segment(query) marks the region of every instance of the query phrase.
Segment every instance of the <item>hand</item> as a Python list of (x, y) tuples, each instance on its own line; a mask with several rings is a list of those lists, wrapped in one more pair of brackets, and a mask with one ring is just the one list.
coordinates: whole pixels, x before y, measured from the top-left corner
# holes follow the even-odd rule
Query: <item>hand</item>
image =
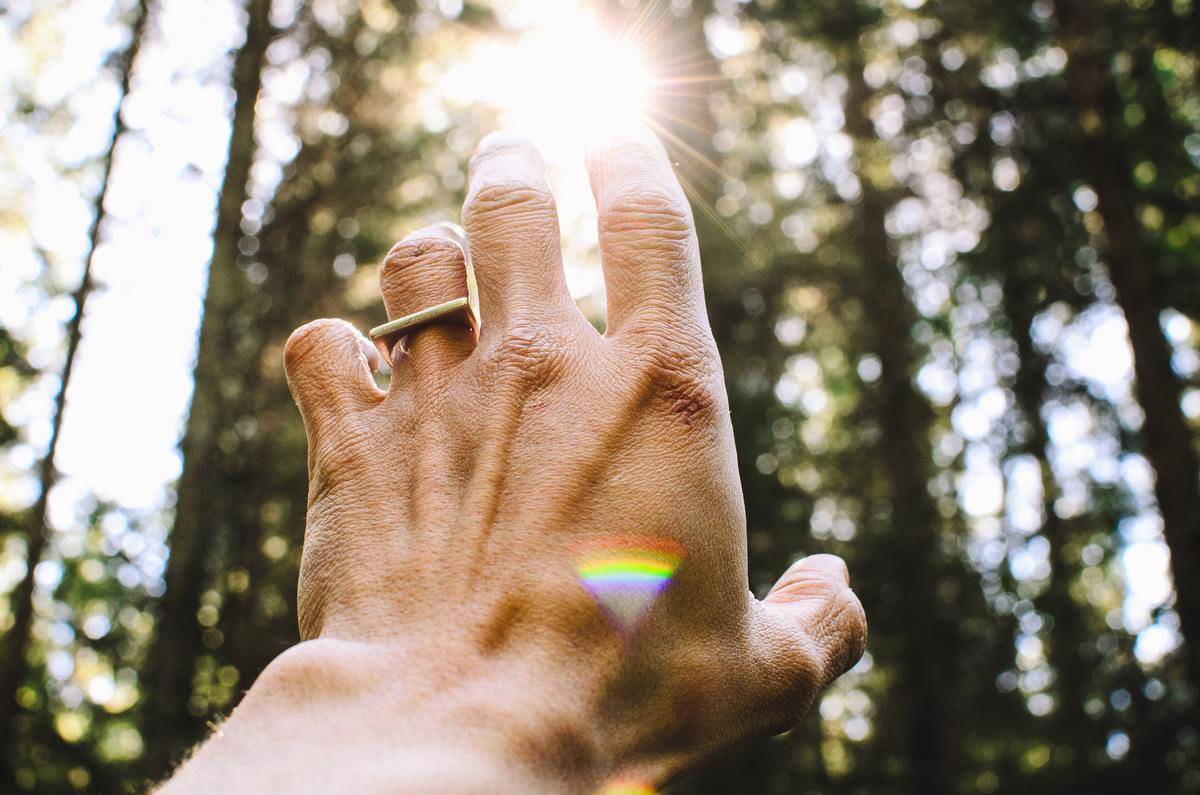
[(483, 141), (473, 159), (462, 236), (446, 224), (417, 232), (393, 248), (382, 267), (380, 288), (392, 318), (466, 294), (464, 244), (468, 244), (480, 298), (481, 326), (446, 321), (422, 328), (392, 350), (391, 388), (382, 393), (370, 374), (377, 355), (351, 327), (339, 321), (319, 320), (298, 329), (286, 346), (286, 371), (309, 435), (309, 511), (299, 589), (302, 642), (265, 671), (217, 742), (247, 750), (288, 715), (298, 725), (317, 720), (326, 739), (287, 776), (268, 781), (324, 791), (585, 792), (621, 781), (656, 787), (726, 747), (794, 725), (822, 689), (861, 657), (865, 620), (840, 559), (819, 554), (795, 564), (761, 603), (748, 592), (744, 512), (721, 368), (706, 316), (696, 238), (688, 205), (660, 143), (641, 129), (598, 146), (589, 156), (608, 299), (607, 333), (600, 335), (582, 317), (565, 287), (555, 207), (538, 153), (520, 137), (499, 133)]

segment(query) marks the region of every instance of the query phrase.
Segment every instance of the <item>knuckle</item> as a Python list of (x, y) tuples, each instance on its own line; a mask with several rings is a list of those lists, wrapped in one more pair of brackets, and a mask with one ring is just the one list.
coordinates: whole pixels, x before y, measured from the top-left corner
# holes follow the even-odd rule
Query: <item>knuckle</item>
[(546, 217), (555, 213), (555, 198), (547, 185), (527, 182), (493, 182), (485, 185), (472, 193), (464, 206), (463, 215), (467, 226), (489, 223), (489, 219), (503, 216), (506, 222), (525, 217)]
[(855, 594), (847, 587), (840, 587), (826, 601), (826, 609), (805, 632), (807, 652), (803, 657), (807, 671), (803, 675), (804, 681), (810, 682), (816, 691), (821, 691), (856, 664), (865, 650), (866, 636), (866, 621), (863, 609)]
[(353, 333), (343, 320), (325, 318), (309, 322), (295, 330), (289, 337), (284, 346), (284, 356), (285, 370), (293, 372), (314, 355), (319, 354), (341, 343), (345, 338)]
[(398, 243), (393, 246), (384, 259), (380, 271), (380, 282), (389, 281), (402, 272), (410, 270), (422, 271), (459, 264), (464, 258), (462, 248), (455, 241), (439, 238), (419, 238)]
[(501, 377), (515, 378), (532, 386), (543, 387), (557, 380), (566, 370), (569, 346), (561, 333), (543, 323), (528, 321), (518, 321), (510, 324), (487, 352), (485, 361), (489, 370)]
[(862, 657), (865, 652), (868, 634), (868, 625), (865, 611), (858, 597), (848, 588), (843, 588), (836, 597), (834, 614), (838, 623), (839, 648), (834, 660), (833, 679), (852, 668)]
[(619, 190), (607, 203), (601, 216), (600, 233), (602, 238), (637, 231), (648, 241), (656, 241), (666, 249), (673, 251), (690, 245), (693, 234), (693, 225), (690, 209), (680, 197), (658, 188), (641, 186)]
[(670, 334), (656, 330), (641, 334), (643, 339), (637, 359), (637, 388), (651, 397), (652, 401), (674, 419), (689, 427), (709, 425), (719, 417), (725, 404), (725, 393), (714, 344), (708, 333), (676, 331)]
[(756, 676), (763, 686), (761, 708), (765, 723), (772, 734), (787, 730), (793, 726), (804, 716), (823, 687), (822, 667), (816, 647), (807, 642), (796, 642), (786, 630), (779, 630), (769, 639), (766, 649), (767, 661), (762, 661), (756, 669)]

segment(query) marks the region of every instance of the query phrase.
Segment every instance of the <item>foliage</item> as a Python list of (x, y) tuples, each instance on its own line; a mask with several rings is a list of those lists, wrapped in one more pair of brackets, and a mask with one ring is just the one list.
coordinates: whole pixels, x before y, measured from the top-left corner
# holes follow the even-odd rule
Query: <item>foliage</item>
[[(724, 360), (750, 527), (751, 588), (761, 594), (795, 556), (826, 550), (846, 557), (872, 624), (869, 652), (789, 734), (750, 746), (672, 786), (679, 792), (1200, 792), (1200, 732), (1195, 719), (1200, 653), (1183, 639), (1200, 618), (1195, 584), (1179, 575), (1200, 565), (1197, 460), (1200, 195), (1200, 11), (1193, 0), (1022, 0), (985, 7), (960, 0), (722, 0), (709, 4), (647, 0), (619, 5), (664, 67), (677, 70), (649, 114), (668, 135), (698, 212), (710, 316)], [(139, 789), (226, 712), (269, 660), (297, 639), (293, 596), (306, 511), (304, 433), (282, 380), (281, 346), (292, 328), (317, 315), (342, 315), (364, 329), (379, 320), (374, 263), (411, 227), (455, 215), (470, 147), (495, 121), (489, 109), (429, 100), (431, 84), (481, 40), (513, 34), (510, 4), (374, 0), (354, 4), (316, 0), (272, 9), (255, 0), (230, 28), (250, 33), (216, 49), (197, 84), (233, 88), (221, 111), (233, 127), (225, 185), (199, 154), (187, 167), (219, 203), (201, 339), (176, 503), (132, 510), (67, 476), (52, 491), (48, 548), (40, 561), (26, 562), (25, 528), (64, 341), (55, 337), (80, 251), (47, 248), (42, 193), (94, 199), (96, 164), (111, 154), (72, 142), (88, 113), (84, 87), (62, 96), (45, 88), (80, 3), (0, 10), (0, 29), (21, 60), (0, 95), (15, 120), (1, 135), (0, 250), (13, 255), (0, 280), (22, 307), (0, 302), (0, 581), (6, 593), (35, 565), (32, 640), (17, 691), (2, 790), (119, 792)], [(150, 55), (135, 62), (128, 146), (170, 149), (138, 120), (155, 100), (139, 82), (160, 66), (175, 3), (152, 5)], [(117, 52), (132, 4), (117, 2), (102, 21)], [(117, 156), (114, 180), (137, 183)], [(66, 215), (86, 228), (96, 207)], [(112, 81), (112, 64), (96, 62), (102, 85)], [(13, 605), (3, 606), (0, 628), (11, 629)], [(1167, 581), (1167, 547), (1180, 587)]]

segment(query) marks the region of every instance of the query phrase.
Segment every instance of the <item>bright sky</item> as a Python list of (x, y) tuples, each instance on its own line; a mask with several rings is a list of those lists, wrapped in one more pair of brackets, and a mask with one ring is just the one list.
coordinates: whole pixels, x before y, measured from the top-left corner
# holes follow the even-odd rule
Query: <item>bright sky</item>
[[(237, 2), (163, 0), (141, 58), (127, 115), (136, 132), (120, 148), (95, 275), (102, 286), (88, 306), (84, 342), (71, 388), (59, 462), (67, 478), (54, 495), (52, 523), (63, 530), (77, 525), (75, 511), (89, 492), (137, 513), (155, 514), (165, 506), (180, 464), (176, 448), (191, 387), (191, 374), (215, 201), (228, 131), (225, 53), (239, 42)], [(77, 283), (93, 183), (64, 177), (60, 169), (92, 158), (107, 138), (115, 88), (95, 75), (105, 54), (119, 43), (106, 3), (71, 3), (41, 35), (41, 48), (17, 47), (10, 26), (0, 26), (0, 110), (10, 111), (17, 85), (45, 104), (64, 99), (77, 121), (61, 135), (37, 135), (21, 124), (6, 125), (0, 134), (0, 206), (10, 202), (29, 221), (28, 229), (0, 222), (0, 322), (33, 344), (36, 364), (58, 361), (67, 303), (34, 301), (21, 285), (39, 272), (30, 241), (50, 252), (60, 284)], [(572, 288), (577, 297), (599, 291), (591, 203), (581, 165), (582, 139), (604, 125), (637, 117), (651, 79), (627, 46), (605, 40), (594, 26), (559, 0), (513, 0), (505, 5), (526, 32), (512, 42), (488, 42), (466, 56), (436, 83), (446, 101), (465, 105), (486, 98), (501, 105), (506, 122), (531, 134), (547, 156), (563, 212)], [(1048, 407), (1057, 471), (1064, 483), (1063, 514), (1076, 510), (1082, 475), (1124, 482), (1141, 501), (1142, 513), (1122, 526), (1121, 569), (1129, 582), (1123, 609), (1110, 620), (1141, 632), (1136, 653), (1145, 662), (1155, 661), (1179, 641), (1173, 626), (1150, 623), (1150, 611), (1168, 599), (1167, 553), (1152, 505), (1150, 468), (1137, 455), (1114, 456), (1085, 405)], [(1019, 470), (1003, 473), (986, 439), (1007, 407), (997, 380), (992, 342), (963, 339), (958, 366), (933, 355), (917, 380), (934, 401), (960, 400), (953, 420), (970, 465), (957, 485), (960, 504), (973, 520), (983, 553), (995, 541), (1001, 519), (1015, 528), (1036, 527), (1041, 494)], [(1038, 320), (1038, 341), (1074, 375), (1116, 403), (1127, 426), (1137, 427), (1139, 410), (1130, 397), (1131, 361), (1123, 318), (1103, 303), (1075, 317), (1049, 313)], [(981, 213), (952, 231), (924, 225), (941, 203), (961, 201), (933, 178), (925, 198), (894, 213), (895, 233), (915, 242), (920, 269), (933, 274), (976, 241), (987, 220)], [(798, 117), (777, 134), (781, 167), (798, 168), (821, 158), (845, 169), (849, 144), (831, 113)], [(45, 444), (54, 383), (48, 379), (7, 410), (9, 420), (26, 426), (27, 441), (0, 465), (7, 473), (27, 468)], [(820, 407), (823, 387), (801, 364), (781, 382), (777, 394)], [(736, 24), (725, 21), (710, 27), (718, 53), (735, 55), (753, 46)], [(1046, 565), (1043, 547), (1034, 542), (1010, 555), (1013, 572), (1033, 575)], [(918, 307), (936, 312), (949, 297), (934, 278), (913, 285)], [(783, 88), (799, 92), (820, 77), (796, 70)], [(28, 478), (0, 498), (18, 502), (31, 496)], [(512, 88), (531, 85), (561, 95), (561, 104), (547, 104), (544, 94)], [(596, 66), (617, 66), (618, 81), (598, 80)], [(1020, 175), (1005, 171), (997, 177), (1009, 184)], [(287, 134), (273, 138), (286, 151)]]

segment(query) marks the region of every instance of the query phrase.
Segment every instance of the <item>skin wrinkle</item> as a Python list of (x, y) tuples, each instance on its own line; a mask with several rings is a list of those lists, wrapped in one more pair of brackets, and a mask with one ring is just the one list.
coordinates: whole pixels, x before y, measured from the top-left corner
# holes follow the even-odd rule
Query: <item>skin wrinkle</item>
[(513, 315), (524, 309), (529, 319), (560, 320), (570, 316), (578, 325), (585, 322), (571, 300), (565, 284), (554, 198), (546, 178), (544, 161), (528, 141), (507, 132), (485, 137), (470, 164), (468, 196), (462, 212), (479, 286), (484, 338), (489, 338), (495, 329), (502, 333)]
[(689, 428), (717, 421), (725, 402), (720, 397), (721, 387), (712, 383), (712, 376), (699, 374), (703, 369), (695, 360), (693, 353), (684, 349), (673, 353), (660, 350), (650, 349), (641, 359), (640, 379), (643, 383), (644, 392), (648, 399), (666, 407), (668, 415)]
[(678, 196), (633, 187), (621, 190), (607, 198), (599, 223), (600, 232), (611, 243), (619, 244), (625, 240), (630, 231), (635, 231), (644, 237), (637, 247), (643, 255), (647, 253), (646, 245), (666, 244), (668, 252), (682, 258), (688, 255), (693, 237), (691, 215)]
[[(305, 426), (311, 439), (320, 434), (331, 424), (336, 425), (338, 419), (348, 411), (369, 406), (377, 402), (381, 394), (376, 388), (347, 390), (326, 388), (327, 383), (339, 385), (345, 381), (354, 382), (355, 370), (366, 361), (359, 347), (361, 336), (343, 320), (322, 319), (311, 322), (294, 331), (284, 345), (284, 362), (287, 381), (295, 394), (314, 396), (306, 401)], [(313, 359), (328, 359), (339, 363), (336, 368), (309, 369), (306, 364)]]
[[(474, 239), (484, 242), (507, 242), (520, 239), (520, 235), (513, 232), (520, 223), (531, 220), (540, 221), (557, 212), (556, 201), (548, 187), (544, 183), (512, 179), (502, 182), (491, 182), (474, 190), (470, 195), (465, 206), (464, 215), (469, 227), (490, 233), (481, 237), (477, 234)], [(497, 224), (496, 218), (503, 218), (503, 225)]]
[[(760, 710), (771, 729), (782, 730), (796, 722), (809, 708), (819, 685), (816, 674), (817, 656), (805, 643), (796, 644), (789, 633), (789, 628), (773, 622), (770, 617), (760, 614), (760, 628), (759, 647), (764, 651), (757, 664), (760, 677)], [(786, 656), (790, 661), (790, 666), (780, 666), (773, 662)]]
[(381, 291), (390, 315), (398, 317), (466, 294), (465, 256), (460, 246), (452, 240), (433, 238), (422, 238), (396, 245), (385, 259), (380, 272)]
[[(468, 290), (466, 274), (465, 252), (457, 239), (452, 236), (458, 233), (445, 225), (435, 225), (420, 230), (393, 246), (381, 265), (379, 275), (380, 289), (390, 318), (395, 318), (466, 295)], [(422, 333), (395, 340), (390, 351), (393, 370), (399, 377), (392, 378), (390, 392), (414, 380), (420, 383), (436, 382), (437, 386), (444, 388), (454, 365), (466, 358), (474, 348), (474, 330), (457, 318), (425, 330), (432, 333)]]
[[(461, 247), (454, 241), (447, 238), (435, 237), (424, 237), (419, 235), (395, 244), (384, 258), (380, 275), (383, 296), (385, 301), (390, 297), (388, 288), (395, 278), (405, 278), (405, 270), (440, 269), (463, 260)], [(420, 287), (419, 282), (410, 279), (410, 285)], [(461, 277), (465, 284), (465, 270)], [(449, 275), (457, 277), (458, 273)]]
[(700, 319), (704, 322), (702, 289), (698, 267), (698, 248), (689, 204), (671, 171), (660, 142), (639, 134), (592, 152), (588, 163), (599, 213), (598, 226), (601, 255), (609, 299), (609, 328), (620, 328), (631, 318), (657, 305), (656, 319), (660, 321), (699, 310)]
[[(562, 267), (559, 234), (554, 198), (545, 181), (544, 170), (519, 179), (507, 173), (489, 178), (472, 170), (471, 192), (464, 207), (464, 222), (472, 247), (472, 256), (480, 289), (481, 308), (484, 314), (483, 332), (486, 339), (497, 328), (502, 334), (508, 324), (520, 319), (512, 317), (522, 307), (534, 318), (543, 319), (573, 314), (583, 321), (567, 295)], [(524, 268), (511, 267), (514, 262), (526, 263)]]
[[(223, 738), (204, 746), (165, 789), (169, 793), (297, 791), (585, 793), (624, 773), (657, 786), (743, 741), (794, 724), (820, 690), (862, 654), (866, 626), (841, 564), (821, 555), (794, 564), (764, 602), (748, 593), (744, 507), (720, 363), (706, 320), (692, 217), (661, 149), (644, 136), (593, 151), (591, 174), (601, 213), (601, 242), (610, 311), (607, 334), (599, 335), (574, 306), (564, 283), (553, 204), (536, 151), (516, 135), (492, 136), (472, 162), (465, 223), (484, 316), (480, 337), (443, 322), (413, 332), (408, 354), (397, 355), (388, 392), (376, 388), (358, 334), (341, 321), (320, 320), (299, 330), (285, 347), (285, 371), (309, 433), (310, 492), (297, 602), (304, 643), (274, 661), (223, 727)], [(619, 623), (577, 568), (585, 538), (619, 561), (670, 540), (684, 552), (661, 592), (649, 590), (641, 623)], [(430, 227), (393, 248), (379, 270), (381, 290), (390, 319), (466, 279), (464, 256)]]

